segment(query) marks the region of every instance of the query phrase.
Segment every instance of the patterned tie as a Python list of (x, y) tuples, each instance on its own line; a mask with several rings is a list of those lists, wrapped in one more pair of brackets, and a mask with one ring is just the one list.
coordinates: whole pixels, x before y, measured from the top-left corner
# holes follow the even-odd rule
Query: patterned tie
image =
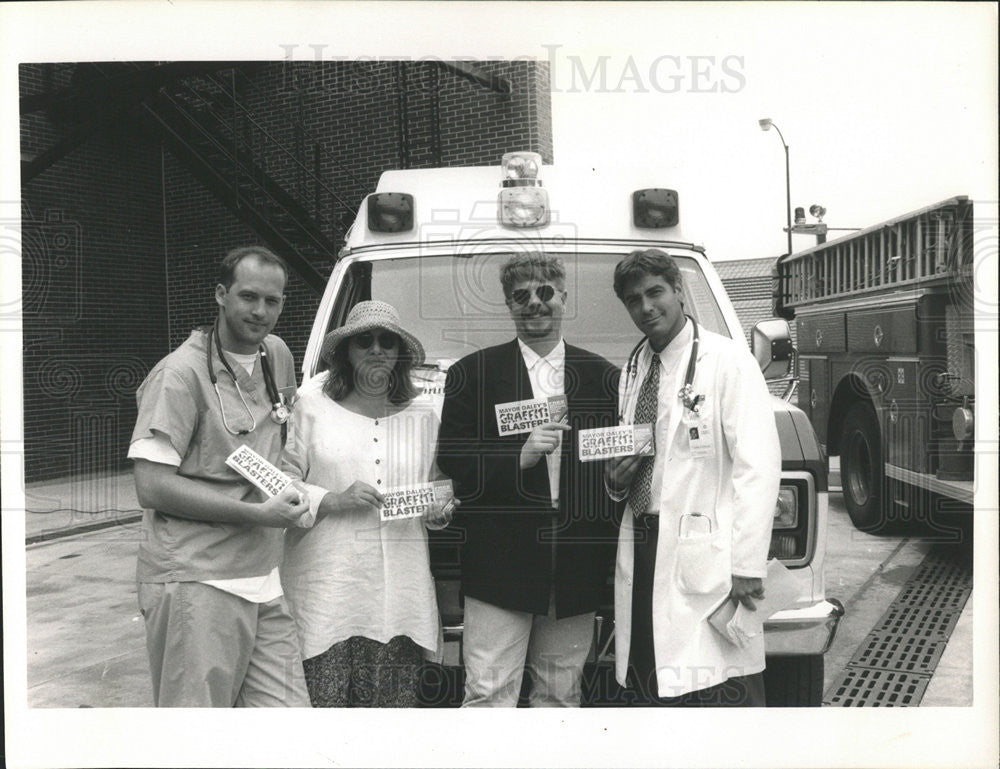
[[(632, 424), (652, 423), (655, 427), (657, 416), (658, 388), (660, 375), (660, 355), (653, 353), (650, 367), (639, 391)], [(654, 458), (650, 456), (643, 459), (630, 487), (628, 500), (634, 515), (640, 515), (646, 513), (650, 500)]]

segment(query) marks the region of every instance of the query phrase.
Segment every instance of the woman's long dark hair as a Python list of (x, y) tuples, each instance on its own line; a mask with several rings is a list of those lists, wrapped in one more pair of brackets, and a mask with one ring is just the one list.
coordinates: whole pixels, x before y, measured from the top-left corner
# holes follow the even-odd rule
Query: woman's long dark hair
[[(355, 389), (356, 372), (349, 359), (348, 348), (351, 336), (342, 340), (335, 349), (331, 360), (327, 361), (328, 378), (323, 387), (323, 392), (334, 401), (340, 401)], [(389, 402), (397, 405), (408, 403), (419, 393), (413, 384), (411, 374), (413, 363), (410, 350), (400, 337), (398, 358), (391, 372), (388, 393)]]

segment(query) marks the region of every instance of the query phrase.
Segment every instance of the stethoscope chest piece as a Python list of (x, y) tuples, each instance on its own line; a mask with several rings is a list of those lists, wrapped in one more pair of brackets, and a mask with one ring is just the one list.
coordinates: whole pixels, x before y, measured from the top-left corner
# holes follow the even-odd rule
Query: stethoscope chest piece
[(282, 425), (286, 424), (290, 415), (290, 411), (288, 407), (282, 400), (282, 402), (274, 404), (270, 416), (271, 420), (277, 424)]

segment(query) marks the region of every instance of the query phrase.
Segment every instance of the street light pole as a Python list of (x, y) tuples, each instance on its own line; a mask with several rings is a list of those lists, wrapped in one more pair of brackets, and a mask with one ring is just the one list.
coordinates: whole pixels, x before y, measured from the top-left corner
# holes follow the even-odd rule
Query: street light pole
[(791, 215), (792, 211), (790, 199), (790, 171), (789, 148), (783, 137), (777, 125), (769, 118), (766, 118), (758, 120), (761, 130), (768, 131), (772, 126), (777, 132), (785, 152), (786, 168), (786, 214), (787, 250), (788, 254), (792, 254), (792, 219)]

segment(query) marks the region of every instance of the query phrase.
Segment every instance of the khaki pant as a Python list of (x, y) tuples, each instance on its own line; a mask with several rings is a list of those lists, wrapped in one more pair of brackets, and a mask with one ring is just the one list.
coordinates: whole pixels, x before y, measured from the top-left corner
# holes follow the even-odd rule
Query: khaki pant
[(264, 603), (254, 603), (211, 586), (196, 582), (172, 582), (168, 583), (138, 583), (139, 608), (144, 618), (155, 702), (158, 707), (309, 707), (310, 703), (304, 680), (295, 626), (283, 597)]
[(553, 608), (546, 616), (505, 609), (466, 596), (464, 610), (463, 657), (466, 679), (463, 707), (516, 707), (525, 668), (533, 681), (528, 704), (533, 707), (579, 707), (581, 703), (581, 683), (583, 667), (592, 645), (594, 621), (594, 612), (556, 620)]

